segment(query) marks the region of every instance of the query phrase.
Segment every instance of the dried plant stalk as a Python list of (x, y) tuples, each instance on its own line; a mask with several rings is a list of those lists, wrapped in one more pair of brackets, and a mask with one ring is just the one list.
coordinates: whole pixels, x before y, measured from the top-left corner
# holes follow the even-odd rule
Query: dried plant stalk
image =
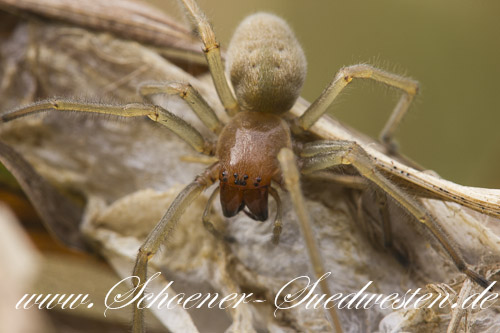
[(94, 0), (86, 1), (84, 5), (76, 1), (60, 0), (23, 0), (19, 1), (1, 0), (0, 7), (12, 12), (20, 12), (24, 15), (31, 14), (52, 19), (54, 21), (66, 22), (76, 26), (80, 26), (85, 28), (110, 32), (127, 39), (133, 39), (148, 44), (198, 53), (200, 52), (199, 43), (187, 28), (173, 20), (170, 16), (151, 7), (140, 1), (120, 0), (115, 0), (103, 2)]

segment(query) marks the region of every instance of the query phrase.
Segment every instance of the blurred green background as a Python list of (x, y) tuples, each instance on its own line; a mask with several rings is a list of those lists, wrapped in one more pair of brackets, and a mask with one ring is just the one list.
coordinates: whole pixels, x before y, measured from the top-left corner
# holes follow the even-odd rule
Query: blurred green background
[[(310, 101), (317, 97), (341, 66), (365, 62), (399, 74), (408, 75), (421, 82), (421, 92), (396, 136), (403, 153), (430, 170), (436, 170), (442, 177), (465, 185), (500, 188), (500, 111), (500, 62), (500, 1), (430, 0), (409, 1), (395, 0), (336, 1), (332, 0), (198, 0), (211, 20), (221, 43), (226, 46), (237, 24), (248, 14), (259, 11), (268, 11), (280, 15), (290, 23), (305, 50), (309, 65), (303, 96)], [(400, 95), (396, 92), (374, 83), (357, 81), (353, 83), (331, 108), (331, 114), (348, 124), (376, 138)], [(179, 15), (179, 7), (174, 0), (149, 0), (174, 15)]]

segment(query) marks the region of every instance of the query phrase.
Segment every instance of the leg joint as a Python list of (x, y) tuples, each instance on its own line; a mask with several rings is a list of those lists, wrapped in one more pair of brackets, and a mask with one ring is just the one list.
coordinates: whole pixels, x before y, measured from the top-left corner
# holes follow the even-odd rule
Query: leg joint
[(58, 110), (60, 106), (60, 102), (62, 101), (55, 99), (51, 100), (49, 100), (49, 102), (54, 109), (57, 110)]
[(420, 85), (419, 82), (415, 81), (413, 81), (411, 87), (410, 91), (408, 91), (409, 94), (413, 96), (415, 96), (419, 93), (420, 89)]
[(141, 247), (138, 251), (138, 261), (147, 261), (152, 258), (153, 254), (154, 255), (153, 251), (149, 250), (145, 248)]
[(363, 64), (356, 64), (358, 65), (353, 65), (341, 68), (339, 72), (339, 75), (344, 77), (344, 79), (347, 83), (351, 82), (353, 78), (369, 78), (372, 76), (373, 72), (373, 67), (369, 65)]
[(220, 48), (220, 44), (217, 42), (216, 42), (212, 43), (213, 44), (207, 46), (202, 49), (205, 54), (213, 51), (214, 50), (218, 49)]

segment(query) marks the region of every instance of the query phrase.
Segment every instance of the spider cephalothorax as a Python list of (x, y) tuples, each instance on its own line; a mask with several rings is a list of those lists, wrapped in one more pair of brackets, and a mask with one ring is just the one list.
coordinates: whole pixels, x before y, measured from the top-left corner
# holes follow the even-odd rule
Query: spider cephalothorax
[(268, 216), (268, 189), (274, 176), (279, 178), (279, 163), (277, 159), (278, 152), (285, 147), (291, 148), (291, 137), (289, 127), (283, 119), (273, 114), (248, 111), (242, 111), (237, 114), (223, 130), (219, 138), (217, 149), (217, 156), (220, 162), (220, 196), (223, 212), (226, 217), (234, 216), (246, 206), (249, 208), (251, 218), (262, 221), (266, 220)]

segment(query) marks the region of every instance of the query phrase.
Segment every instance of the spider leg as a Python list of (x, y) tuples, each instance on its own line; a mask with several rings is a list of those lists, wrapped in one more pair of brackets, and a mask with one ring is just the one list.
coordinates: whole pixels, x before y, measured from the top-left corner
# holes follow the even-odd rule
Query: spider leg
[(340, 69), (332, 81), (321, 94), (297, 120), (297, 123), (300, 128), (307, 130), (326, 112), (328, 108), (343, 89), (354, 79), (371, 79), (401, 90), (403, 94), (394, 109), (379, 137), (381, 142), (385, 145), (390, 153), (395, 153), (397, 149), (392, 137), (398, 126), (407, 112), (411, 103), (418, 92), (419, 86), (417, 81), (401, 76), (364, 64), (359, 64)]
[[(314, 234), (311, 225), (310, 217), (306, 209), (304, 200), (299, 181), (300, 176), (295, 157), (292, 151), (288, 148), (284, 148), (279, 152), (278, 156), (284, 181), (289, 192), (301, 227), (302, 234), (304, 238), (315, 276), (319, 280), (326, 272)], [(328, 311), (336, 332), (341, 333), (342, 329), (335, 307), (330, 307)], [(321, 278), (320, 285), (323, 292), (330, 297), (332, 294), (326, 280)]]
[(278, 193), (273, 187), (269, 187), (269, 192), (274, 199), (276, 203), (276, 214), (274, 222), (273, 233), (273, 240), (272, 238), (273, 243), (277, 245), (279, 242), (280, 237), (282, 230), (282, 220), (283, 210), (281, 200)]
[(224, 237), (221, 232), (218, 231), (213, 224), (209, 219), (209, 216), (214, 199), (216, 198), (220, 191), (220, 189), (218, 185), (217, 188), (213, 191), (208, 200), (204, 211), (202, 217), (202, 221), (203, 225), (207, 231), (209, 231), (212, 235), (218, 239), (222, 240), (225, 238)]
[(219, 168), (219, 164), (217, 163), (206, 169), (205, 172), (196, 177), (195, 181), (184, 188), (177, 196), (164, 215), (149, 234), (139, 250), (133, 272), (133, 276), (137, 277), (134, 284), (135, 289), (134, 296), (133, 333), (145, 332), (143, 309), (138, 307), (140, 298), (138, 295), (141, 290), (138, 286), (146, 281), (147, 277), (147, 266), (149, 261), (155, 254), (166, 240), (171, 234), (182, 214), (198, 196), (205, 189), (216, 181)]
[(213, 110), (201, 95), (191, 84), (187, 84), (176, 82), (170, 82), (166, 83), (149, 83), (141, 84), (138, 89), (140, 95), (147, 101), (153, 104), (151, 96), (159, 94), (174, 95), (179, 95), (187, 104), (208, 129), (217, 134), (221, 131), (224, 125), (218, 118)]
[(168, 128), (191, 146), (198, 152), (208, 155), (213, 155), (215, 147), (213, 143), (207, 140), (193, 127), (185, 121), (168, 111), (158, 106), (148, 104), (134, 103), (123, 105), (109, 105), (93, 103), (83, 103), (57, 99), (49, 99), (40, 102), (25, 106), (1, 115), (1, 122), (7, 122), (17, 118), (37, 113), (51, 111), (77, 112), (105, 114), (126, 117), (132, 117), (147, 116), (152, 120), (161, 124)]
[(391, 223), (388, 206), (387, 201), (387, 196), (385, 192), (377, 190), (375, 194), (376, 196), (379, 212), (382, 219), (382, 225), (383, 237), (384, 247), (388, 248), (392, 246), (393, 241), (392, 238)]
[(455, 243), (430, 213), (423, 207), (419, 201), (411, 197), (385, 177), (377, 170), (372, 160), (362, 147), (355, 142), (347, 141), (319, 141), (305, 145), (300, 155), (302, 158), (302, 173), (306, 174), (334, 166), (344, 164), (344, 165), (351, 164), (356, 168), (361, 175), (365, 177), (376, 185), (388, 195), (395, 199), (398, 203), (420, 222), (423, 223), (444, 248), (459, 270), (480, 285), (486, 288), (490, 283), (483, 277), (471, 269), (464, 259)]
[(366, 180), (358, 175), (351, 175), (339, 174), (333, 173), (329, 171), (320, 171), (312, 174), (305, 175), (310, 179), (321, 181), (334, 183), (350, 189), (359, 190), (363, 190), (367, 188)]
[(216, 39), (215, 34), (207, 18), (195, 1), (191, 0), (182, 0), (188, 16), (195, 25), (204, 45), (204, 49), (203, 49), (216, 89), (221, 101), (229, 115), (232, 116), (238, 112), (239, 108), (238, 104), (232, 92), (226, 77), (224, 68), (220, 52), (220, 46)]

